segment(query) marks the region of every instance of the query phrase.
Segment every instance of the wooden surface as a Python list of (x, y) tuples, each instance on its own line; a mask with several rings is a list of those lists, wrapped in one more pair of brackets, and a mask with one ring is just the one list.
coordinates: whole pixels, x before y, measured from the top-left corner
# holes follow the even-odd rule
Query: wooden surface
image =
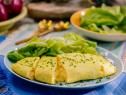
[(34, 18), (38, 19), (47, 18), (52, 18), (56, 19), (61, 18), (59, 19), (65, 18), (69, 18), (72, 14), (73, 13), (76, 11), (81, 10), (87, 7), (89, 7), (92, 5), (86, 0), (84, 0), (82, 3), (82, 0), (71, 0), (70, 2), (63, 4), (47, 3), (43, 2), (39, 3), (41, 2), (37, 3), (29, 3), (28, 5), (29, 15)]

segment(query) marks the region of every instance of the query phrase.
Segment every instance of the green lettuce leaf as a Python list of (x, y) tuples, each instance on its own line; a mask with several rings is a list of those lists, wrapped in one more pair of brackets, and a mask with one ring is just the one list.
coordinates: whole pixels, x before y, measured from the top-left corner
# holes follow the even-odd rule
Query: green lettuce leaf
[(82, 15), (81, 18), (81, 25), (80, 25), (81, 27), (86, 29), (92, 31), (100, 33), (125, 33), (126, 31), (125, 24), (126, 26), (126, 6), (111, 6), (113, 7), (103, 5), (101, 8), (97, 8), (95, 7), (89, 8), (86, 10), (85, 15)]
[(74, 33), (67, 33), (69, 34), (65, 34), (63, 38), (43, 39), (44, 40), (36, 38), (35, 38), (28, 42), (26, 46), (22, 47), (15, 51), (13, 51), (9, 53), (8, 54), (8, 59), (11, 61), (15, 62), (26, 57), (40, 56), (39, 57), (46, 55), (49, 56), (55, 56), (59, 54), (66, 53), (75, 53), (77, 52), (82, 53), (86, 53), (97, 54), (96, 48), (97, 46), (98, 45), (94, 42), (87, 40), (84, 38)]

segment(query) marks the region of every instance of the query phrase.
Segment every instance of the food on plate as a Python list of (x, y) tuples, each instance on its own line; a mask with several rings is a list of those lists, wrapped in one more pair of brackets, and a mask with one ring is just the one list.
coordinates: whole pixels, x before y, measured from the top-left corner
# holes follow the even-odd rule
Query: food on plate
[(34, 71), (40, 58), (38, 57), (29, 57), (25, 58), (21, 60), (16, 63), (12, 64), (12, 70), (13, 70), (18, 74), (26, 78), (33, 80), (34, 78)]
[(44, 39), (34, 38), (30, 41), (24, 46), (20, 48), (13, 51), (10, 51), (7, 56), (10, 61), (13, 62), (12, 66), (12, 70), (18, 74), (24, 77), (29, 79), (38, 81), (51, 84), (55, 84), (60, 82), (71, 83), (83, 80), (87, 80), (100, 78), (108, 76), (113, 74), (116, 73), (116, 67), (112, 64), (96, 50), (97, 44), (94, 42), (85, 39), (74, 33), (69, 33), (64, 35), (64, 37), (60, 38), (54, 38)]
[(35, 78), (37, 81), (53, 84), (57, 83), (55, 82), (56, 78), (55, 76), (56, 76), (57, 61), (56, 57), (45, 56), (41, 57), (41, 59), (39, 61), (37, 66), (35, 70)]
[(63, 79), (66, 83), (70, 83), (75, 82), (80, 80), (84, 80), (95, 79), (103, 77), (114, 74), (116, 71), (116, 67), (111, 64), (110, 62), (100, 55), (87, 54), (73, 53), (69, 53), (71, 54), (66, 54), (58, 55), (58, 62), (59, 66), (58, 77), (57, 76), (58, 80), (59, 81), (63, 81)]
[(84, 80), (95, 79), (100, 78), (114, 74), (116, 71), (116, 67), (110, 63), (107, 59), (100, 55), (89, 54), (73, 53), (68, 53), (64, 54), (60, 54), (55, 57), (46, 56), (42, 56), (40, 60), (38, 57), (31, 57), (25, 58), (19, 61), (17, 61), (17, 63), (12, 64), (12, 69), (18, 74), (29, 79), (34, 79), (38, 81), (51, 84), (55, 84), (58, 82), (72, 83), (75, 82), (82, 80)]
[(113, 7), (103, 5), (103, 6), (99, 8), (100, 7), (96, 8), (98, 7), (92, 7), (87, 9), (83, 12), (81, 13), (80, 26), (85, 29), (95, 32), (100, 33), (125, 33), (126, 31), (125, 24), (126, 26), (126, 6), (111, 6)]
[(87, 40), (78, 35), (74, 33), (68, 33), (64, 35), (65, 36), (61, 38), (57, 38), (41, 39), (34, 37), (36, 38), (34, 38), (30, 41), (24, 46), (16, 50), (10, 51), (7, 56), (10, 61), (15, 62), (22, 59), (26, 57), (40, 57), (46, 55), (51, 56), (55, 56), (59, 54), (68, 53), (84, 53), (82, 54), (86, 53), (97, 54), (97, 53), (96, 49), (97, 45), (95, 42)]

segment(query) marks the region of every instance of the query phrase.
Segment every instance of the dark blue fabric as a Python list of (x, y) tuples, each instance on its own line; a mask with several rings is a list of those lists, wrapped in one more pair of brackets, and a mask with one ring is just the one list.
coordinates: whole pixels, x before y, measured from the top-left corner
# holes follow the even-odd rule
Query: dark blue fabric
[(5, 67), (3, 63), (3, 58), (5, 57), (1, 56), (0, 57), (0, 95), (126, 95), (126, 74), (124, 73), (122, 73), (122, 74), (119, 78), (112, 82), (106, 85), (95, 89), (89, 90), (80, 90), (76, 91), (70, 90), (65, 90), (50, 88), (45, 87), (31, 83), (21, 79), (11, 74)]
[(0, 35), (0, 42), (4, 41), (6, 38), (6, 36), (2, 35)]

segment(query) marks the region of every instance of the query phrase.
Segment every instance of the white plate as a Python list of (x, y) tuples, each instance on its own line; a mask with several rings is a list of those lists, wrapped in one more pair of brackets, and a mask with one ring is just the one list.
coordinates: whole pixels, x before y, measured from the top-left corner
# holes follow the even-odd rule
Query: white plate
[[(116, 74), (115, 74), (109, 77), (111, 78), (107, 79), (109, 78), (105, 78), (101, 79), (101, 82), (97, 83), (98, 80), (82, 81), (69, 84), (61, 83), (63, 84), (57, 84), (53, 85), (40, 82), (32, 80), (27, 79), (17, 74), (13, 71), (12, 72), (11, 65), (12, 64), (14, 63), (11, 63), (8, 59), (6, 55), (8, 54), (6, 53), (17, 48), (19, 47), (15, 46), (12, 46), (14, 47), (9, 46), (11, 47), (5, 52), (5, 56), (4, 63), (8, 70), (13, 74), (20, 78), (30, 82), (32, 83), (39, 84), (39, 85), (51, 87), (65, 89), (88, 89), (98, 87), (106, 84), (112, 81), (118, 77), (121, 73), (123, 70), (123, 64), (120, 59), (113, 54), (107, 50), (100, 47), (97, 47), (98, 52), (102, 54), (102, 55), (107, 57), (112, 63), (114, 65), (117, 67), (117, 71)], [(64, 34), (64, 33), (59, 35), (59, 34), (56, 33), (56, 35), (54, 32), (53, 37), (57, 36), (55, 37), (58, 37)], [(51, 34), (45, 37), (46, 38), (52, 37), (52, 36)]]

